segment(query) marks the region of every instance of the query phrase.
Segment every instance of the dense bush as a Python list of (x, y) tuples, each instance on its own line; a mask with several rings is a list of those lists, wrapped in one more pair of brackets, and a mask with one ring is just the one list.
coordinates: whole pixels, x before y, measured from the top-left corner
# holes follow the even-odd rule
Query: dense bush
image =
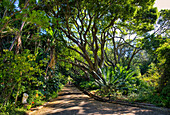
[(152, 63), (148, 66), (149, 69), (148, 70), (144, 75), (140, 76), (140, 79), (144, 80), (144, 81), (149, 83), (150, 85), (151, 86), (157, 88), (158, 88), (159, 80), (161, 76), (160, 72), (158, 71), (160, 71), (158, 67), (157, 68), (156, 64)]
[(134, 83), (133, 83), (135, 79), (132, 78), (135, 73), (131, 70), (127, 70), (127, 67), (122, 67), (124, 66), (116, 65), (118, 66), (114, 68), (110, 67), (104, 68), (102, 70), (102, 77), (104, 78), (100, 78), (98, 75), (99, 79), (97, 80), (95, 80), (97, 86), (98, 85), (100, 88), (101, 95), (108, 95), (110, 98), (110, 95), (113, 95), (113, 93), (118, 92), (116, 91), (121, 92), (124, 94), (128, 94), (128, 90), (135, 88), (133, 86)]
[[(0, 112), (11, 111), (12, 111), (12, 108), (14, 108), (18, 106), (23, 107), (22, 100), (23, 93), (27, 93), (29, 96), (27, 101), (29, 105), (28, 104), (28, 109), (33, 106), (41, 105), (45, 99), (49, 99), (51, 97), (56, 97), (57, 93), (66, 82), (67, 81), (65, 77), (60, 74), (59, 73), (49, 77), (51, 77), (50, 79), (46, 79), (44, 78), (45, 74), (44, 70), (42, 69), (44, 65), (43, 61), (40, 61), (36, 60), (36, 55), (31, 54), (29, 50), (25, 50), (23, 53), (15, 55), (12, 51), (4, 51), (5, 53), (0, 58), (0, 86)], [(9, 107), (10, 105), (15, 107), (10, 107)]]
[(0, 66), (1, 70), (0, 71), (0, 76), (1, 74), (0, 81), (1, 85), (0, 90), (1, 94), (0, 102), (6, 104), (7, 101), (12, 101), (16, 103), (17, 101), (18, 96), (22, 94), (24, 92), (30, 91), (32, 87), (37, 87), (43, 83), (37, 79), (39, 76), (43, 75), (43, 71), (40, 69), (39, 65), (35, 62), (36, 56), (31, 54), (30, 54), (28, 50), (25, 50), (22, 54), (14, 55), (14, 53), (13, 52), (5, 51), (5, 54), (2, 55), (4, 56), (0, 58), (1, 65)]
[(96, 86), (95, 81), (92, 77), (91, 80), (87, 81), (84, 81), (80, 82), (80, 86), (82, 89), (89, 90), (95, 90), (99, 88), (100, 87)]

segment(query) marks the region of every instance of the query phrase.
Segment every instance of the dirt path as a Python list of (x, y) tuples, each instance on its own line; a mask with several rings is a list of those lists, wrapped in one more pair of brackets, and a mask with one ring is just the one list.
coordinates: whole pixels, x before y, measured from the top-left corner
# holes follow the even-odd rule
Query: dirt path
[(76, 88), (71, 86), (67, 86), (63, 88), (63, 89), (59, 94), (58, 98), (53, 100), (41, 109), (37, 111), (30, 115), (102, 115), (100, 114), (109, 115), (168, 115), (168, 113), (161, 112), (159, 111), (151, 110), (135, 107), (127, 106), (116, 104), (107, 103), (103, 102), (95, 101), (97, 100), (92, 99), (86, 95), (85, 95), (80, 91)]

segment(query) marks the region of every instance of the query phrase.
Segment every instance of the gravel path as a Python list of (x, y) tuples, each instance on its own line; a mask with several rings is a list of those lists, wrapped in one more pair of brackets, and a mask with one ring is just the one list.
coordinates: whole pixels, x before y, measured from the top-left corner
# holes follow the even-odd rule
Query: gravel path
[(59, 94), (58, 98), (51, 100), (47, 105), (33, 113), (30, 115), (103, 115), (101, 114), (108, 115), (170, 115), (170, 113), (161, 112), (159, 111), (151, 110), (135, 107), (128, 106), (116, 104), (108, 103), (104, 102), (100, 102), (93, 99), (84, 94), (75, 87), (69, 86), (67, 86), (63, 88), (63, 89)]

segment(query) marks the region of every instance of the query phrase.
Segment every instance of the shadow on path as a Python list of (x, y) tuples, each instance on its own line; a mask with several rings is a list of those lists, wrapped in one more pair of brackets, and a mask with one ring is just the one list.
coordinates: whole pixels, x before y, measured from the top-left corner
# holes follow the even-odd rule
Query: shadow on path
[(164, 113), (164, 112), (150, 110), (141, 108), (128, 106), (116, 104), (107, 103), (105, 102), (101, 102), (94, 100), (86, 95), (85, 95), (75, 87), (65, 86), (61, 92), (59, 94), (58, 98), (57, 98), (50, 102), (44, 107), (33, 114), (34, 115), (99, 115), (103, 114), (110, 115), (149, 115), (168, 115), (168, 113)]

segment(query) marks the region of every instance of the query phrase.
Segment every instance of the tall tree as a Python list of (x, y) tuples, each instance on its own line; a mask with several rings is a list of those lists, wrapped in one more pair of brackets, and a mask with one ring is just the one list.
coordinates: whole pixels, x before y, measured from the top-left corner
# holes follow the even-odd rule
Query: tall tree
[[(157, 9), (153, 8), (154, 0), (147, 0), (143, 1), (133, 0), (128, 0), (124, 1), (120, 0), (115, 1), (107, 0), (101, 0), (103, 1), (97, 0), (64, 0), (60, 1), (52, 1), (44, 7), (46, 12), (48, 16), (58, 19), (60, 18), (62, 20), (56, 20), (56, 23), (53, 22), (52, 24), (62, 31), (65, 41), (67, 41), (67, 47), (73, 51), (79, 54), (85, 60), (80, 60), (75, 58), (75, 62), (67, 61), (76, 66), (80, 67), (83, 70), (90, 72), (94, 78), (97, 78), (96, 74), (93, 74), (94, 72), (101, 76), (99, 69), (103, 67), (105, 63), (105, 54), (106, 43), (109, 42), (109, 47), (113, 47), (114, 61), (109, 61), (114, 67), (120, 61), (121, 55), (120, 50), (127, 45), (133, 49), (133, 51), (128, 59), (128, 63), (129, 69), (132, 60), (135, 54), (139, 53), (139, 50), (134, 41), (136, 37), (127, 41), (126, 39), (126, 35), (131, 35), (135, 34), (139, 36), (146, 32), (147, 32), (153, 29), (153, 25), (157, 18)], [(58, 26), (60, 24), (63, 26)], [(123, 55), (127, 55), (126, 53)]]

